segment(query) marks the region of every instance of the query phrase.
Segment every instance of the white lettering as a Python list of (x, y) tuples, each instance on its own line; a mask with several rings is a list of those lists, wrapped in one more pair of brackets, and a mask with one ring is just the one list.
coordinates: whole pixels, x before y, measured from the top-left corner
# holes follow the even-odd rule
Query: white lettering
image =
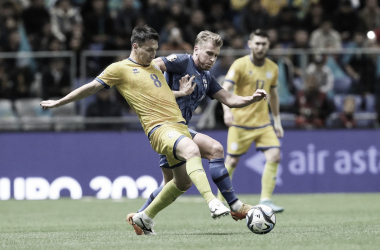
[(329, 152), (326, 150), (322, 150), (317, 153), (317, 170), (318, 174), (322, 174), (321, 175), (325, 173), (325, 158), (329, 156)]
[(48, 198), (49, 194), (49, 183), (46, 179), (39, 177), (28, 177), (30, 178), (26, 178), (25, 184), (26, 188), (26, 199), (29, 200), (43, 200)]
[(334, 164), (334, 168), (337, 173), (342, 175), (346, 175), (350, 173), (351, 171), (351, 163), (350, 154), (348, 151), (344, 150), (340, 150), (335, 153), (335, 155), (338, 159), (337, 160)]
[(142, 198), (149, 198), (150, 194), (155, 190), (159, 187), (158, 186), (157, 182), (153, 177), (146, 175), (139, 177), (136, 181), (137, 188), (140, 190), (144, 190), (142, 194), (141, 193)]
[(369, 165), (368, 163), (369, 168), (369, 172), (373, 174), (377, 174), (378, 172), (378, 168), (377, 170), (376, 163), (377, 151), (375, 147), (373, 146), (372, 146), (368, 149), (367, 154), (368, 152), (368, 159)]
[(11, 196), (10, 185), (11, 187), (10, 179), (8, 178), (0, 178), (0, 200), (9, 200)]
[(288, 167), (290, 172), (295, 175), (301, 175), (305, 174), (306, 170), (306, 159), (305, 154), (301, 151), (294, 151), (290, 153), (290, 158), (294, 158), (290, 160)]
[(107, 199), (110, 197), (112, 188), (112, 183), (109, 178), (108, 178), (104, 176), (98, 176), (94, 178), (93, 178), (90, 183), (90, 186), (93, 190), (98, 191), (96, 195), (97, 198), (100, 199)]
[(354, 165), (352, 171), (355, 174), (361, 174), (365, 173), (366, 169), (366, 163), (364, 159), (363, 159), (365, 156), (365, 152), (362, 150), (358, 150), (354, 152), (352, 157), (353, 163), (357, 165), (356, 166)]
[(309, 174), (314, 174), (315, 172), (315, 146), (313, 144), (309, 144), (307, 147), (308, 151), (308, 170)]
[(18, 177), (14, 179), (14, 198), (17, 200), (21, 200), (25, 199), (25, 182), (24, 178)]
[(62, 189), (68, 189), (70, 192), (70, 197), (73, 199), (78, 199), (82, 198), (82, 190), (80, 184), (74, 179), (70, 177), (59, 177), (51, 183), (49, 198), (52, 199), (59, 199), (60, 197), (60, 193)]
[(120, 176), (114, 180), (112, 187), (111, 198), (114, 199), (118, 199), (122, 198), (122, 193), (123, 189), (126, 189), (126, 194), (127, 198), (132, 199), (134, 199), (138, 197), (138, 190), (135, 182), (131, 177), (127, 176)]

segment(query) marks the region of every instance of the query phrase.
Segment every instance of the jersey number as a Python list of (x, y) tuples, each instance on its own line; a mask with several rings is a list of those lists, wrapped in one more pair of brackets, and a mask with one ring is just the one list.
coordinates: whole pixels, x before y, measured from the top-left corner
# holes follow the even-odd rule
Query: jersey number
[(150, 77), (153, 81), (155, 86), (157, 87), (161, 87), (161, 83), (158, 79), (157, 75), (153, 74), (151, 74)]
[(257, 80), (256, 83), (256, 89), (263, 89), (264, 87), (265, 81), (263, 80)]

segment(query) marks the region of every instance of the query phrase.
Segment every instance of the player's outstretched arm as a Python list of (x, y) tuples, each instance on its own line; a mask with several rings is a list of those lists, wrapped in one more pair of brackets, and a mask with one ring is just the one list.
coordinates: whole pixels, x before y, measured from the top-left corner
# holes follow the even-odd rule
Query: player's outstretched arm
[(58, 100), (50, 100), (42, 101), (40, 104), (43, 109), (51, 108), (55, 108), (66, 104), (74, 101), (82, 99), (91, 95), (95, 93), (104, 87), (103, 85), (95, 80), (93, 80), (93, 81), (82, 86), (69, 93), (69, 94), (62, 98)]

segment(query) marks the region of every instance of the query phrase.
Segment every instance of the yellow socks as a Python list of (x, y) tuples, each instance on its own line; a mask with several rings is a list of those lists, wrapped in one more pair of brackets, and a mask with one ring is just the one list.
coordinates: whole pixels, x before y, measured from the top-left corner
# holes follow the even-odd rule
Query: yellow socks
[[(237, 167), (233, 167), (225, 163), (225, 167), (227, 170), (229, 174), (231, 181), (232, 179), (232, 177), (234, 172), (236, 168)], [(219, 189), (218, 191), (217, 197), (220, 201), (224, 202), (225, 200), (225, 199), (221, 193)]]
[(157, 214), (159, 212), (169, 205), (174, 202), (176, 198), (177, 198), (182, 194), (186, 192), (187, 191), (182, 191), (178, 189), (175, 185), (173, 180), (171, 180), (165, 185), (161, 191), (152, 202), (144, 211), (149, 217), (153, 219)]
[(199, 157), (193, 157), (186, 162), (186, 169), (187, 173), (198, 190), (203, 197), (206, 201), (208, 204), (212, 199), (216, 199), (212, 192), (211, 188), (204, 170), (202, 164), (201, 158)]
[(277, 170), (277, 168), (279, 163), (275, 162), (267, 162), (265, 166), (262, 178), (262, 179), (261, 200), (266, 200), (270, 199), (274, 190), (276, 182)]

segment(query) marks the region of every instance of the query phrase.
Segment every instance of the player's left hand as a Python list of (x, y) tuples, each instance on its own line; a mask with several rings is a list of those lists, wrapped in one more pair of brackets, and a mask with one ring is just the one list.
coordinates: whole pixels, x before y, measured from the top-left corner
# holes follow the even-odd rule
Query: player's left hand
[(45, 100), (47, 101), (42, 101), (40, 104), (40, 106), (43, 108), (41, 109), (55, 108), (60, 106), (58, 101), (54, 100)]
[(257, 89), (255, 93), (253, 95), (253, 102), (257, 102), (262, 100), (264, 100), (262, 99), (267, 100), (268, 96), (268, 95), (264, 89)]
[(274, 129), (278, 138), (282, 138), (284, 135), (284, 131), (281, 124), (278, 124), (274, 123)]
[(187, 74), (179, 80), (180, 85), (178, 90), (183, 92), (185, 96), (190, 95), (194, 90), (196, 86), (196, 83), (194, 82), (193, 81), (195, 77), (196, 76), (192, 76), (189, 80), (189, 75)]

